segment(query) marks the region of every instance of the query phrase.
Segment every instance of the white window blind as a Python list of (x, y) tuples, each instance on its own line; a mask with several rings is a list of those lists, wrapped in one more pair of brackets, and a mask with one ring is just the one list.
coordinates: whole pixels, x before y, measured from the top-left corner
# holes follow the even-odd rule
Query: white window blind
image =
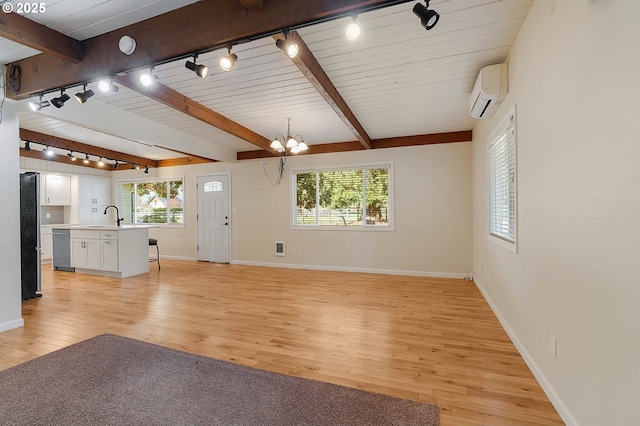
[(515, 114), (510, 114), (509, 119), (502, 126), (491, 142), (488, 148), (489, 170), (489, 230), (491, 235), (511, 243), (515, 244), (517, 230), (516, 215), (517, 209), (516, 200), (516, 147)]

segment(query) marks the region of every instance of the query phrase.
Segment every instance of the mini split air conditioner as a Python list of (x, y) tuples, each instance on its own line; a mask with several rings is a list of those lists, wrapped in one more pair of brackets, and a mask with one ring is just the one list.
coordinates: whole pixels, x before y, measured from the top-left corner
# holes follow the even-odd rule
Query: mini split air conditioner
[(499, 64), (486, 66), (481, 69), (474, 86), (470, 100), (470, 113), (473, 118), (480, 119), (491, 117), (496, 111), (506, 96), (508, 91), (507, 80), (507, 63)]

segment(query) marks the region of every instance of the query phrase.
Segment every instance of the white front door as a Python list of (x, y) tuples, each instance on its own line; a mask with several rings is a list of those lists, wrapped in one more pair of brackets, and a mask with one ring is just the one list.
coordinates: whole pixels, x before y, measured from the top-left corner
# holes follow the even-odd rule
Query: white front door
[(229, 175), (198, 176), (197, 180), (198, 202), (198, 260), (220, 263), (230, 263), (230, 250), (229, 246), (230, 232), (229, 199)]

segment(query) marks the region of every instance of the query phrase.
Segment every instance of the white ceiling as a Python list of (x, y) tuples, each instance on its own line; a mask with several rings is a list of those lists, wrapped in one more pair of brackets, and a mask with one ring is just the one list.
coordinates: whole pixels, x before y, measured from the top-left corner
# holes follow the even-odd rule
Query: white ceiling
[[(472, 129), (474, 121), (468, 114), (469, 96), (479, 70), (482, 66), (505, 61), (533, 0), (432, 0), (429, 7), (441, 13), (440, 21), (434, 29), (426, 32), (412, 12), (413, 2), (359, 15), (362, 37), (351, 43), (343, 35), (350, 17), (299, 29), (299, 33), (368, 134), (373, 139), (466, 130)], [(184, 66), (185, 59), (154, 68), (162, 83), (268, 139), (286, 131), (287, 119), (291, 117), (292, 135), (301, 134), (309, 145), (357, 140), (353, 134), (297, 68), (275, 45), (272, 37), (235, 46), (233, 50), (239, 58), (233, 71), (224, 74), (217, 66), (218, 57), (227, 51), (218, 51), (198, 56), (198, 63), (209, 64), (210, 74), (202, 80)], [(256, 146), (121, 86), (117, 94), (106, 95), (98, 93), (85, 104), (60, 109), (44, 108), (39, 113), (27, 112), (26, 102), (22, 102), (20, 117), (23, 128), (152, 159), (167, 159), (181, 156), (163, 147), (232, 162), (237, 151), (257, 150)], [(171, 0), (148, 2), (140, 0), (60, 0), (47, 3), (47, 14), (32, 18), (54, 29), (82, 40), (194, 2)], [(9, 62), (38, 53), (0, 38), (0, 61)], [(122, 126), (127, 116), (135, 120), (133, 126)], [(118, 121), (91, 118), (118, 116)], [(144, 40), (137, 40), (139, 46), (144, 46)]]

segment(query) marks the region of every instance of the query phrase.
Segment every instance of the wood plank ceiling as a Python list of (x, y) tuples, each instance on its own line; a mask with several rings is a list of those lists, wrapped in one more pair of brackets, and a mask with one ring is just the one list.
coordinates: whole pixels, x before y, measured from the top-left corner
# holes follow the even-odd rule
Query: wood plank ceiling
[[(40, 16), (8, 14), (0, 24), (0, 61), (7, 62), (7, 82), (14, 64), (20, 67), (20, 90), (7, 89), (7, 96), (20, 101), (22, 138), (56, 147), (58, 154), (73, 152), (153, 166), (212, 161), (232, 161), (277, 155), (268, 145), (276, 133), (285, 133), (289, 117), (293, 135), (302, 134), (311, 154), (470, 140), (473, 120), (468, 113), (469, 94), (481, 66), (505, 61), (533, 0), (432, 0), (429, 6), (442, 16), (436, 28), (426, 32), (412, 12), (413, 1), (353, 0), (302, 2), (295, 0), (252, 0), (158, 1), (154, 7), (140, 0), (126, 13), (110, 2), (86, 2), (81, 9), (74, 0), (61, 0)], [(50, 106), (34, 113), (27, 108), (27, 100), (49, 100), (65, 89), (69, 95), (82, 90), (85, 83), (97, 94), (84, 105), (71, 101), (59, 109)], [(298, 40), (302, 51), (293, 61), (274, 45), (285, 27), (293, 29), (289, 35)], [(343, 32), (355, 10), (362, 30), (361, 38), (350, 43)], [(217, 66), (218, 58), (226, 54), (228, 45), (239, 58), (231, 72), (224, 72)], [(137, 74), (151, 66), (159, 79), (155, 88), (140, 87)], [(209, 65), (209, 75), (202, 80), (184, 66), (195, 52), (197, 63)], [(137, 40), (137, 50), (129, 57), (118, 50), (118, 40), (125, 34)], [(120, 91), (104, 95), (97, 90), (98, 79), (111, 76)], [(67, 155), (58, 155), (59, 161), (68, 161)]]

